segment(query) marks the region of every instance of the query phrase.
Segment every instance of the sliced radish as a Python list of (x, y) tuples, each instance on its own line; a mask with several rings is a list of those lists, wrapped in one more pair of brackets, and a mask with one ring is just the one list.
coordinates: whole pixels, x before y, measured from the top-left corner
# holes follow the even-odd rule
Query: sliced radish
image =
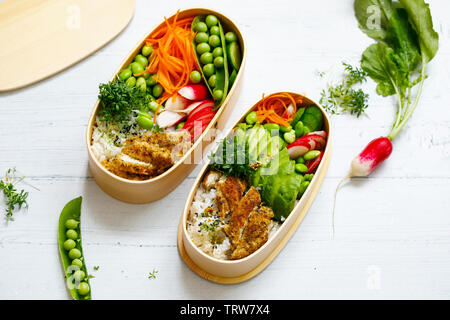
[(208, 98), (208, 91), (206, 86), (202, 84), (195, 84), (191, 85), (187, 85), (182, 88), (178, 91), (178, 94), (186, 99), (193, 101), (203, 100)]
[(321, 161), (323, 157), (324, 153), (322, 151), (319, 156), (314, 159), (306, 161), (305, 165), (307, 166), (308, 170), (306, 173), (307, 174), (309, 174), (315, 171), (316, 167), (317, 168)]
[(204, 100), (200, 101), (192, 103), (183, 110), (179, 111), (182, 112), (189, 114), (187, 113), (189, 113), (198, 106), (204, 102)]
[(208, 108), (212, 110), (214, 106), (214, 102), (211, 100), (204, 100), (203, 102), (196, 107), (188, 114), (188, 118), (190, 118), (194, 116), (195, 114), (196, 113), (205, 108)]
[(174, 96), (169, 98), (165, 103), (165, 110), (176, 112), (181, 112), (185, 110), (187, 106), (191, 103), (191, 101), (183, 97), (178, 94), (174, 95)]
[(170, 127), (177, 124), (183, 120), (186, 116), (185, 114), (182, 114), (170, 111), (165, 110), (159, 114), (157, 118), (157, 123), (159, 127), (164, 128)]
[(325, 136), (326, 138), (326, 131), (320, 132), (309, 133), (304, 136), (299, 138), (295, 141), (287, 146), (288, 151), (290, 159), (296, 159), (302, 156), (311, 150), (320, 150), (324, 148), (326, 141)]
[(282, 114), (282, 117), (287, 119), (288, 118), (292, 117), (294, 114), (294, 106), (291, 104), (289, 104), (286, 111)]

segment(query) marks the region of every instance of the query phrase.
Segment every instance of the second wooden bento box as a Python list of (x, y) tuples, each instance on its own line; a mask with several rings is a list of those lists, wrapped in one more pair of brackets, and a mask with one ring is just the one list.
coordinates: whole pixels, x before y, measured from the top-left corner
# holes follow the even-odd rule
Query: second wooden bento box
[[(202, 158), (202, 153), (213, 140), (215, 129), (223, 129), (229, 117), (238, 97), (241, 86), (241, 82), (246, 56), (246, 48), (243, 36), (235, 24), (227, 17), (218, 12), (212, 10), (200, 8), (194, 8), (181, 11), (170, 17), (155, 28), (141, 40), (119, 67), (112, 77), (111, 81), (117, 78), (120, 72), (133, 61), (134, 57), (140, 53), (148, 38), (158, 33), (163, 27), (177, 19), (181, 22), (184, 18), (213, 15), (218, 18), (223, 38), (223, 32), (233, 32), (240, 47), (241, 62), (237, 72), (233, 75), (234, 83), (209, 123), (199, 138), (194, 141), (190, 149), (166, 171), (150, 179), (139, 181), (132, 180), (121, 177), (107, 170), (96, 157), (91, 147), (94, 127), (96, 123), (100, 107), (100, 100), (97, 100), (87, 126), (86, 142), (89, 156), (89, 166), (94, 179), (101, 189), (113, 197), (129, 203), (145, 203), (157, 200), (165, 196), (180, 184), (194, 168), (197, 160)], [(214, 49), (214, 44), (210, 45)]]

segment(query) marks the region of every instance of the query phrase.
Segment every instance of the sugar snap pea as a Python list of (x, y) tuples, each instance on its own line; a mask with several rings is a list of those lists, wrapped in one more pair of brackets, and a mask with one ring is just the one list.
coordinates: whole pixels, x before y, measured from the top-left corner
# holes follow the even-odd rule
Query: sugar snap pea
[[(82, 248), (80, 223), (81, 213), (81, 206), (82, 198), (78, 197), (67, 203), (60, 214), (58, 228), (58, 245), (63, 268), (65, 277), (66, 283), (71, 295), (74, 300), (91, 300), (91, 293), (88, 275)], [(67, 236), (74, 237), (76, 233), (77, 238), (72, 239)]]

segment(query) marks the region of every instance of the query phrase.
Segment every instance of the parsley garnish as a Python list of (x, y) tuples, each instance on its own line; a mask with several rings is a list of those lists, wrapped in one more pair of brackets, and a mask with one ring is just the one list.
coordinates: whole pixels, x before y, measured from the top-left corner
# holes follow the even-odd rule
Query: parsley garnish
[[(361, 69), (353, 67), (349, 64), (342, 62), (345, 69), (344, 76), (341, 83), (333, 85), (328, 84), (326, 89), (322, 90), (320, 102), (323, 106), (325, 110), (332, 114), (338, 114), (342, 112), (349, 112), (350, 114), (354, 114), (358, 117), (363, 113), (368, 106), (368, 94), (364, 93), (362, 89), (355, 90), (351, 87), (356, 84), (360, 84), (366, 81), (367, 73)], [(323, 77), (323, 73), (319, 76)]]
[(23, 176), (18, 176), (15, 168), (7, 170), (4, 180), (0, 180), (0, 189), (3, 190), (4, 195), (6, 198), (6, 206), (7, 204), (6, 213), (6, 220), (13, 220), (13, 212), (16, 210), (20, 210), (24, 206), (28, 209), (28, 204), (26, 200), (28, 196), (28, 192), (22, 191), (18, 192), (14, 185), (20, 182), (26, 178)]
[(149, 273), (148, 279), (156, 279), (156, 273), (158, 273), (158, 271), (154, 269), (152, 270), (154, 271), (150, 272)]

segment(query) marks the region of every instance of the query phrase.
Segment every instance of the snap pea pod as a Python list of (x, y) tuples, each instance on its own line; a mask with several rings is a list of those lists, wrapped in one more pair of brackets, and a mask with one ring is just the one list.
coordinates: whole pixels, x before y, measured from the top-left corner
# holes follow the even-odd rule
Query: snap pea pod
[[(74, 300), (91, 300), (91, 293), (89, 279), (83, 254), (81, 238), (80, 217), (81, 219), (81, 207), (82, 197), (78, 197), (67, 203), (60, 214), (58, 229), (58, 243), (60, 255), (64, 272), (66, 283), (71, 295)], [(71, 238), (76, 235), (76, 239), (69, 239), (68, 235), (71, 235)]]

